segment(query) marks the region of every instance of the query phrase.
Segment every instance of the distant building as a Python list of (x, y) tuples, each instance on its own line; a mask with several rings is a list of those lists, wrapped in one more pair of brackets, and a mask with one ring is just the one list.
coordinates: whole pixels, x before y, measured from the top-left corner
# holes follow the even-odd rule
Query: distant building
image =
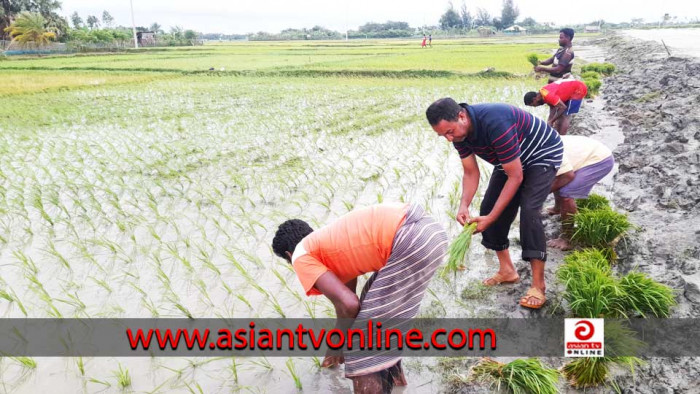
[(139, 47), (146, 46), (155, 46), (156, 44), (156, 33), (151, 31), (147, 32), (137, 32), (137, 40)]
[(506, 34), (513, 35), (517, 35), (526, 34), (527, 29), (518, 25), (514, 25), (506, 29), (504, 29), (504, 33)]
[(601, 31), (600, 26), (596, 25), (590, 25), (584, 27), (584, 32), (587, 33), (597, 33)]

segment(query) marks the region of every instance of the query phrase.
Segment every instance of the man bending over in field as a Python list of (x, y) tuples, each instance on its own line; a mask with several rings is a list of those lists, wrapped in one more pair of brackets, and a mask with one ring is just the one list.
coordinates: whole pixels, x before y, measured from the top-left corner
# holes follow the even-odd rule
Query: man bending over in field
[[(417, 315), (424, 292), (446, 252), (447, 237), (445, 231), (436, 220), (426, 214), (419, 204), (379, 204), (347, 213), (333, 223), (315, 231), (304, 221), (297, 219), (287, 220), (279, 226), (272, 243), (274, 253), (291, 263), (307, 295), (326, 295), (335, 306), (337, 318), (362, 320), (395, 318), (412, 319)], [(327, 355), (322, 364), (323, 368), (345, 363), (345, 376), (352, 379), (355, 393), (371, 393), (390, 392), (392, 384), (405, 385), (399, 357), (357, 356), (344, 357)], [(365, 285), (359, 298), (356, 293), (357, 277), (369, 272), (374, 272)]]
[(573, 80), (560, 80), (542, 87), (539, 92), (527, 92), (524, 97), (524, 105), (536, 107), (546, 103), (550, 108), (550, 111), (547, 123), (558, 131), (560, 135), (566, 135), (570, 124), (571, 116), (579, 111), (581, 104), (587, 93), (587, 86), (582, 81)]
[(548, 242), (548, 246), (564, 250), (571, 249), (569, 240), (573, 232), (573, 226), (572, 219), (577, 210), (575, 199), (587, 198), (594, 185), (612, 171), (614, 164), (612, 152), (602, 143), (587, 137), (566, 135), (561, 137), (564, 147), (564, 156), (562, 164), (552, 185), (552, 191), (555, 195), (555, 206), (547, 210), (550, 215), (561, 214), (562, 226), (562, 237)]
[[(524, 111), (506, 104), (459, 104), (450, 98), (444, 98), (431, 103), (426, 112), (427, 119), (438, 136), (446, 138), (458, 150), (463, 166), (462, 196), (456, 219), (461, 224), (477, 222), (476, 232), (483, 233), (482, 245), (496, 252), (500, 266), (497, 273), (483, 282), (487, 286), (518, 282), (520, 278), (510, 258), (508, 233), (511, 225), (520, 209), (520, 236), (522, 248), (522, 258), (530, 262), (532, 273), (532, 286), (520, 301), (521, 306), (534, 309), (540, 309), (545, 301), (545, 288), (544, 265), (547, 257), (545, 235), (540, 211), (548, 195), (563, 153), (562, 143), (557, 132), (543, 121)], [(493, 165), (494, 169), (480, 206), (480, 216), (470, 218), (469, 208), (479, 184), (480, 172), (476, 156)]]

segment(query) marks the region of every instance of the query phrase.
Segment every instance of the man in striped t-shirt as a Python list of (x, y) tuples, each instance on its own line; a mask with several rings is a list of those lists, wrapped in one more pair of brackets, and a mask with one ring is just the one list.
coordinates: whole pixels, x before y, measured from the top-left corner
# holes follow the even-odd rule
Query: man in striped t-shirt
[[(463, 165), (463, 185), (461, 201), (456, 219), (461, 224), (477, 222), (477, 232), (483, 233), (482, 245), (497, 252), (501, 269), (492, 277), (483, 281), (485, 285), (519, 282), (519, 276), (510, 258), (508, 234), (511, 225), (520, 209), (520, 235), (523, 259), (531, 262), (532, 272), (532, 286), (519, 303), (524, 307), (539, 309), (545, 302), (544, 266), (546, 259), (546, 241), (540, 212), (562, 159), (563, 145), (556, 131), (540, 119), (515, 107), (504, 104), (457, 104), (452, 98), (443, 98), (430, 105), (426, 113), (429, 122), (437, 134), (451, 142), (458, 151)], [(476, 155), (495, 167), (480, 207), (480, 216), (470, 218), (469, 207), (478, 187), (480, 176)]]

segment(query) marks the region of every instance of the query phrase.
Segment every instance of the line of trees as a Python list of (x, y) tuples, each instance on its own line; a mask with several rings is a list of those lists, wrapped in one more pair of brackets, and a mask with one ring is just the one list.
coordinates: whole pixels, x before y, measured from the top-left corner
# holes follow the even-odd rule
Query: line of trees
[(410, 37), (416, 34), (415, 29), (411, 28), (407, 22), (402, 22), (388, 21), (385, 23), (375, 23), (373, 22), (367, 23), (359, 27), (357, 31), (350, 30), (348, 33), (348, 38), (391, 38)]
[(520, 14), (518, 7), (514, 4), (513, 0), (503, 0), (501, 13), (501, 17), (492, 17), (488, 11), (478, 7), (474, 16), (473, 16), (466, 6), (466, 2), (463, 1), (458, 14), (454, 7), (453, 3), (449, 0), (447, 10), (441, 17), (439, 21), (440, 28), (444, 30), (454, 30), (452, 29), (467, 30), (481, 26), (491, 26), (499, 30), (504, 29), (513, 25)]
[(291, 28), (283, 30), (278, 34), (273, 34), (265, 32), (260, 32), (248, 35), (248, 39), (252, 41), (303, 40), (341, 39), (342, 37), (339, 32), (330, 30), (320, 26), (315, 26), (310, 29), (302, 28), (304, 29), (295, 29)]

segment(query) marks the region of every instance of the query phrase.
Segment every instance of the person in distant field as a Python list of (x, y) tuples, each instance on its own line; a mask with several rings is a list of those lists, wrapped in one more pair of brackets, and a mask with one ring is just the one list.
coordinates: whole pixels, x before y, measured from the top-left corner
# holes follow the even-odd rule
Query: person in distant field
[(426, 43), (427, 39), (426, 35), (424, 35), (421, 45), (421, 49), (422, 48), (426, 47)]
[(537, 92), (527, 92), (524, 96), (524, 105), (536, 107), (546, 104), (550, 107), (550, 111), (547, 124), (553, 127), (562, 135), (567, 134), (571, 119), (571, 115), (578, 113), (582, 102), (587, 93), (587, 86), (581, 81), (572, 79), (568, 80), (559, 80), (543, 87)]
[(431, 48), (432, 46), (432, 35), (431, 33), (428, 37), (428, 44)]
[(562, 223), (562, 234), (559, 238), (548, 241), (548, 246), (563, 250), (571, 249), (570, 239), (573, 232), (573, 226), (572, 219), (577, 210), (575, 199), (587, 198), (593, 186), (611, 172), (615, 163), (611, 150), (602, 143), (593, 139), (582, 136), (565, 135), (560, 137), (563, 143), (564, 153), (562, 164), (552, 185), (551, 191), (555, 194), (555, 206), (546, 210), (551, 215), (560, 214)]
[[(349, 212), (332, 223), (315, 231), (304, 221), (297, 219), (287, 220), (279, 226), (272, 243), (274, 253), (291, 263), (307, 295), (325, 295), (334, 305), (338, 320), (335, 327), (344, 330), (350, 325), (355, 329), (367, 330), (366, 319), (411, 319), (416, 316), (426, 289), (438, 266), (442, 263), (447, 247), (447, 235), (441, 225), (417, 204), (387, 204), (375, 205)], [(322, 363), (322, 367), (331, 367), (345, 363), (345, 376), (352, 380), (355, 393), (389, 393), (393, 385), (406, 385), (399, 356), (355, 355), (350, 353), (343, 356), (327, 354)], [(356, 293), (357, 277), (370, 272), (374, 272), (365, 284), (360, 297)]]
[[(549, 79), (550, 83), (560, 79), (570, 78), (575, 55), (572, 46), (572, 41), (574, 37), (574, 30), (570, 28), (560, 29), (559, 42), (560, 47), (553, 56), (546, 60), (538, 62), (539, 65), (534, 67), (534, 72), (545, 72), (550, 74)], [(552, 67), (544, 67), (542, 66), (552, 65)]]
[[(523, 259), (530, 262), (532, 273), (532, 283), (530, 288), (520, 300), (520, 305), (527, 308), (540, 309), (546, 301), (544, 268), (547, 257), (545, 236), (541, 213), (542, 208), (562, 159), (563, 147), (558, 133), (542, 120), (523, 110), (506, 104), (458, 104), (451, 98), (443, 98), (432, 103), (426, 111), (427, 120), (439, 137), (443, 137), (453, 144), (459, 153), (463, 167), (462, 194), (456, 219), (462, 226), (466, 223), (477, 223), (476, 232), (482, 234), (482, 246), (495, 251), (499, 262), (499, 270), (495, 275), (483, 281), (484, 285), (491, 286), (507, 283), (516, 283), (521, 279), (510, 258), (508, 233), (511, 225), (520, 210), (520, 235)], [(478, 188), (480, 177), (480, 172), (476, 156), (495, 166), (480, 206), (480, 216), (470, 217), (469, 207)]]

